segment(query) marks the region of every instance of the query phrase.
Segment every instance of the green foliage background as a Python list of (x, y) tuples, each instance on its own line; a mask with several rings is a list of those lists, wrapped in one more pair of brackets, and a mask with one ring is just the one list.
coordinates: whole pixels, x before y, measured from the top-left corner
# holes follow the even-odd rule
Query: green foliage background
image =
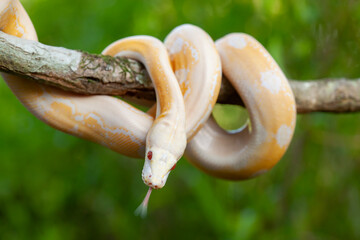
[[(142, 200), (147, 189), (141, 180), (142, 161), (126, 158), (95, 144), (55, 131), (35, 118), (17, 101), (4, 82), (0, 80), (0, 239), (149, 239), (360, 239), (360, 114), (326, 114), (322, 113), (299, 115), (295, 135), (291, 145), (285, 156), (271, 172), (256, 179), (243, 182), (231, 182), (215, 179), (204, 174), (182, 159), (163, 190), (155, 191), (150, 201), (149, 216), (144, 220), (132, 214)], [(302, 1), (282, 0), (182, 0), (139, 0), (135, 1), (97, 0), (22, 0), (38, 32), (40, 41), (46, 44), (98, 53), (108, 44), (120, 38), (133, 35), (146, 34), (162, 39), (176, 26), (183, 23), (191, 23), (202, 27), (215, 39), (232, 32), (245, 32), (254, 36), (269, 50), (289, 78), (300, 79), (318, 79), (324, 77), (341, 77), (354, 78), (360, 76), (360, 2), (355, 0), (306, 0)], [(230, 114), (224, 109), (220, 109), (220, 117), (226, 122)]]

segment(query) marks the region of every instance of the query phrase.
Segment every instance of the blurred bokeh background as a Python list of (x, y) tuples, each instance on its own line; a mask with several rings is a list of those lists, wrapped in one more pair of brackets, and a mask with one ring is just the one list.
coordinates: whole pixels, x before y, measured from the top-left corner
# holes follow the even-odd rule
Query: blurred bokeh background
[[(360, 114), (332, 114), (320, 113), (299, 115), (295, 135), (290, 147), (283, 159), (272, 171), (256, 179), (242, 182), (232, 182), (215, 179), (204, 174), (182, 159), (170, 176), (166, 188), (154, 192), (150, 200), (149, 213), (145, 220), (134, 216), (134, 211), (143, 199), (147, 189), (141, 180), (142, 160), (129, 159), (95, 144), (62, 133), (47, 126), (35, 118), (17, 101), (4, 82), (0, 81), (0, 239), (20, 239), (205, 239), (360, 239)], [(360, 76), (360, 0), (308, 0), (300, 1), (278, 0), (136, 0), (22, 0), (37, 30), (40, 41), (46, 44), (97, 53), (114, 40), (131, 35), (147, 34), (163, 39), (173, 28), (182, 23), (190, 23), (200, 26), (215, 39), (232, 32), (245, 32), (254, 36), (269, 50), (289, 78), (303, 80), (337, 77), (356, 78)], [(229, 115), (227, 108), (217, 107), (218, 119), (231, 127), (236, 127), (236, 117)]]

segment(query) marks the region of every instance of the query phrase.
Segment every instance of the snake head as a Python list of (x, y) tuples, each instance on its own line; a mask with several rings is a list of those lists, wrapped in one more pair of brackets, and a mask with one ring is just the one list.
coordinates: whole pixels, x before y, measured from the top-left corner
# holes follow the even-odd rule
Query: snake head
[(171, 170), (173, 170), (175, 166), (178, 159), (174, 155), (168, 151), (160, 148), (152, 147), (147, 150), (146, 153), (145, 161), (142, 173), (142, 178), (145, 184), (154, 189), (158, 189), (164, 187), (165, 183)]

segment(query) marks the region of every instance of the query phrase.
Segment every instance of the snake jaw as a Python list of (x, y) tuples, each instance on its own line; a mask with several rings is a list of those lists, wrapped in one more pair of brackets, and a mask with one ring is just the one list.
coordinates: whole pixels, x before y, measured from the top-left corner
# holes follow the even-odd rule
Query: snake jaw
[[(172, 168), (176, 164), (177, 160), (171, 153), (165, 150), (157, 148), (152, 148), (147, 151), (146, 157), (142, 173), (142, 178), (145, 184), (154, 189), (158, 189), (164, 187), (165, 184)], [(148, 157), (151, 156), (151, 159)]]

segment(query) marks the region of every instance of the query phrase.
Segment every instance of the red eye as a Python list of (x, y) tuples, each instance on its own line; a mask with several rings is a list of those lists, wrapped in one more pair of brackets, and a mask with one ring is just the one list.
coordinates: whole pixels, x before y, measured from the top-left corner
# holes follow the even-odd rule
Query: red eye
[(152, 151), (149, 151), (147, 154), (147, 157), (150, 161), (152, 158)]
[(171, 171), (175, 169), (176, 165), (175, 163), (172, 168), (169, 170)]

